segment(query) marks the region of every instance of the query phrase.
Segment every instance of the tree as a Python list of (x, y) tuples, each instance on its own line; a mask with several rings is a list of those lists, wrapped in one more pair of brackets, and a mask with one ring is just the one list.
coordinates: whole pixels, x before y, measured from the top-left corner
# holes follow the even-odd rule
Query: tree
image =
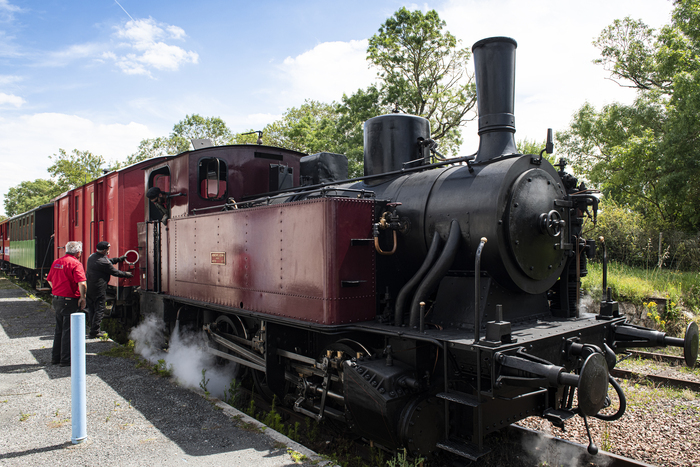
[(615, 201), (642, 214), (647, 222), (658, 227), (698, 232), (700, 228), (700, 188), (697, 182), (700, 174), (700, 94), (700, 0), (678, 0), (675, 5), (671, 23), (657, 32), (641, 22), (628, 18), (617, 20), (602, 32), (594, 44), (600, 49), (602, 58), (596, 61), (608, 69), (613, 79), (623, 85), (638, 89), (638, 97), (633, 105), (611, 104), (598, 110), (587, 104), (576, 113), (569, 129), (557, 135), (564, 153), (574, 161), (574, 167)]
[(104, 174), (103, 167), (105, 161), (102, 156), (93, 154), (89, 151), (80, 151), (75, 149), (69, 154), (63, 149), (59, 149), (58, 154), (55, 154), (49, 158), (55, 163), (48, 167), (49, 174), (54, 178), (61, 191), (66, 191), (85, 184)]
[(263, 131), (263, 140), (265, 144), (282, 147), (310, 154), (321, 152), (336, 152), (338, 149), (337, 132), (336, 128), (338, 117), (335, 103), (327, 104), (308, 99), (298, 108), (291, 108), (287, 110), (281, 119), (266, 126)]
[(382, 104), (381, 94), (376, 85), (371, 85), (365, 90), (360, 89), (350, 96), (343, 95), (341, 103), (337, 105), (338, 120), (336, 129), (338, 141), (340, 147), (338, 152), (344, 154), (348, 157), (348, 169), (350, 178), (363, 176), (364, 150), (364, 122), (373, 117), (390, 112), (389, 108)]
[(63, 191), (53, 180), (38, 179), (34, 181), (25, 181), (16, 186), (10, 188), (4, 198), (4, 206), (6, 214), (11, 217), (17, 214), (22, 213), (49, 202)]
[(173, 126), (173, 130), (168, 137), (160, 137), (141, 140), (137, 151), (129, 156), (123, 163), (112, 164), (114, 168), (124, 167), (150, 158), (177, 154), (191, 150), (191, 139), (210, 139), (215, 146), (235, 143), (235, 139), (233, 134), (222, 119), (218, 117), (203, 117), (197, 114), (188, 115)]
[(441, 140), (442, 152), (455, 154), (461, 144), (461, 127), (474, 118), (472, 110), (476, 102), (476, 91), (473, 77), (467, 74), (466, 67), (471, 55), (469, 48), (459, 48), (460, 41), (447, 31), (442, 31), (445, 24), (434, 9), (424, 14), (419, 11), (410, 12), (403, 6), (379, 28), (379, 32), (370, 38), (367, 59), (378, 70), (377, 75), (380, 80), (381, 104), (394, 105), (408, 113), (427, 118), (431, 124), (432, 139)]
[(117, 164), (112, 164), (118, 168), (125, 167), (150, 158), (164, 156), (175, 153), (177, 149), (168, 138), (162, 137), (156, 137), (158, 138), (145, 139), (140, 142), (137, 152), (130, 155), (123, 163)]
[[(366, 95), (361, 90), (349, 98), (343, 95), (343, 104), (332, 103), (328, 104), (308, 99), (298, 108), (293, 107), (286, 110), (282, 118), (264, 127), (262, 134), (262, 144), (281, 147), (309, 154), (321, 152), (331, 152), (348, 156), (349, 164), (349, 177), (362, 176), (363, 137), (362, 125), (365, 119), (376, 115), (376, 112), (361, 108), (356, 104)], [(234, 135), (234, 141), (238, 144), (255, 144), (258, 136), (254, 130)], [(352, 111), (348, 110), (347, 104), (354, 106)]]
[(169, 138), (169, 143), (177, 150), (173, 153), (179, 153), (184, 152), (190, 149), (192, 139), (201, 139), (205, 138), (210, 139), (215, 146), (222, 145), (231, 144), (233, 139), (233, 135), (223, 120), (218, 117), (212, 117), (204, 118), (197, 114), (188, 115), (174, 126)]

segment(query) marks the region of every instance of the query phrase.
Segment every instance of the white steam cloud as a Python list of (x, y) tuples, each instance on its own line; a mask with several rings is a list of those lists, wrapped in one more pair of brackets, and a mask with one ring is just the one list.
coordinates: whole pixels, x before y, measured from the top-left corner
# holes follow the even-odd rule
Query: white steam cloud
[[(538, 433), (533, 436), (525, 436), (523, 443), (523, 448), (531, 457), (535, 459), (538, 465), (552, 465), (568, 467), (581, 467), (590, 465), (586, 459), (588, 456), (575, 446), (562, 443), (555, 443), (549, 436)], [(596, 466), (605, 467), (609, 465), (612, 460), (608, 457), (604, 457), (600, 456), (596, 458)]]
[(596, 302), (591, 295), (585, 294), (580, 300), (579, 308), (581, 313), (598, 314), (599, 308), (599, 302)]
[(172, 368), (173, 375), (180, 384), (190, 388), (201, 389), (201, 382), (206, 381), (206, 390), (216, 398), (224, 399), (224, 390), (228, 390), (237, 370), (237, 364), (232, 362), (224, 366), (217, 365), (215, 357), (207, 351), (208, 341), (203, 332), (183, 332), (176, 328), (171, 335), (168, 349), (164, 350), (166, 339), (165, 327), (164, 322), (149, 315), (141, 324), (132, 330), (130, 337), (135, 343), (135, 351), (153, 364), (158, 364), (159, 360), (164, 360), (166, 368)]

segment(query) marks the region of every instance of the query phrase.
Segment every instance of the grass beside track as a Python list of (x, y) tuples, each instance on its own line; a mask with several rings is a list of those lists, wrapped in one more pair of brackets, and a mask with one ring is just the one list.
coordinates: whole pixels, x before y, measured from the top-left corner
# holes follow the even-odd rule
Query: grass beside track
[[(612, 288), (612, 295), (614, 300), (631, 302), (640, 305), (652, 297), (665, 298), (696, 315), (700, 314), (700, 274), (696, 272), (681, 272), (672, 270), (636, 268), (617, 263), (608, 263), (607, 280), (608, 286)], [(582, 278), (582, 289), (596, 300), (600, 300), (603, 296), (602, 283), (602, 263), (591, 263), (587, 266), (589, 276)]]

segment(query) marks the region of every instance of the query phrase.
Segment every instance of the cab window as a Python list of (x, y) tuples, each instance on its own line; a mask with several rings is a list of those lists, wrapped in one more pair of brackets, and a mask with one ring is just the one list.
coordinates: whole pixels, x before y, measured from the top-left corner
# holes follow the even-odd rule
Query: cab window
[(199, 193), (202, 198), (213, 201), (222, 200), (226, 197), (227, 191), (227, 169), (226, 164), (223, 160), (216, 158), (202, 158), (199, 162), (198, 173)]

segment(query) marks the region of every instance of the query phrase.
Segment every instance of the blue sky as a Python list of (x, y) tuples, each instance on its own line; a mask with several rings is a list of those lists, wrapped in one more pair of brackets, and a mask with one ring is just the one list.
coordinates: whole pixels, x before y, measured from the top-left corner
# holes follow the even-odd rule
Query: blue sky
[[(543, 140), (548, 127), (565, 130), (573, 112), (587, 101), (599, 106), (612, 101), (630, 102), (634, 94), (607, 79), (603, 68), (590, 62), (599, 55), (590, 42), (613, 20), (629, 15), (657, 28), (669, 22), (673, 4), (666, 0), (590, 0), (586, 2), (554, 0), (446, 0), (416, 4), (391, 0), (289, 1), (181, 1), (155, 2), (128, 0), (53, 1), (0, 0), (0, 204), (8, 189), (24, 180), (48, 177), (49, 157), (61, 149), (89, 150), (110, 160), (121, 160), (134, 152), (142, 139), (168, 135), (174, 124), (190, 113), (221, 117), (234, 132), (262, 128), (308, 98), (330, 102), (371, 83), (375, 74), (365, 63), (367, 41), (398, 8), (435, 9), (466, 48), (481, 38), (499, 35), (511, 36), (518, 41), (516, 81), (516, 139)], [(475, 122), (464, 129), (463, 154), (473, 153), (478, 143)]]

